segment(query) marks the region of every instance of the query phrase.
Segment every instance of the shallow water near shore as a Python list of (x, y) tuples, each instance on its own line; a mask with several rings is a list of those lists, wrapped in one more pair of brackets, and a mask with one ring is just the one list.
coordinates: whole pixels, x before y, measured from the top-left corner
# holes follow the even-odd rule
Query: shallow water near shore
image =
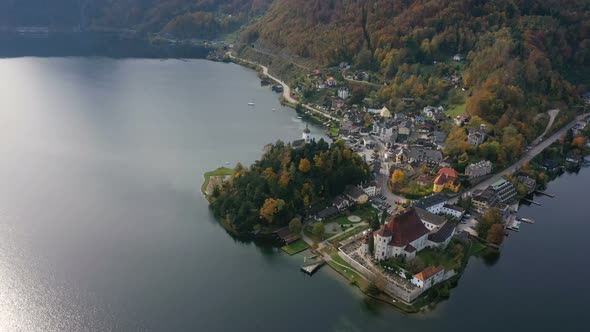
[[(249, 164), (260, 157), (264, 145), (279, 139), (286, 141), (299, 139), (305, 126), (291, 109), (283, 108), (268, 87), (262, 87), (254, 72), (236, 65), (199, 61), (85, 58), (20, 58), (0, 60), (0, 291), (0, 330), (5, 331), (276, 331), (364, 331), (382, 329), (405, 331), (453, 331), (476, 328), (481, 331), (549, 330), (555, 328), (581, 330), (586, 298), (590, 298), (590, 268), (586, 263), (586, 238), (590, 228), (584, 191), (590, 180), (588, 169), (560, 177), (546, 189), (557, 198), (537, 197), (542, 207), (522, 207), (521, 214), (537, 221), (535, 225), (523, 225), (520, 233), (511, 233), (499, 260), (492, 265), (473, 258), (450, 299), (424, 315), (404, 315), (392, 307), (367, 299), (326, 266), (311, 278), (298, 271), (303, 255), (288, 256), (276, 248), (232, 239), (214, 219), (200, 191), (204, 173), (228, 162)], [(314, 136), (323, 137), (321, 128), (311, 127)]]

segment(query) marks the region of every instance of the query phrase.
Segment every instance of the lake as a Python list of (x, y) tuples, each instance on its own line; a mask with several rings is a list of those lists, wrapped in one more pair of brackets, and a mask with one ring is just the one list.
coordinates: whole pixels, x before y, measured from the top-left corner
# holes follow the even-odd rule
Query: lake
[[(279, 106), (277, 95), (261, 85), (254, 72), (236, 65), (202, 61), (83, 58), (18, 58), (0, 60), (0, 317), (0, 331), (374, 331), (381, 329), (401, 331), (506, 331), (567, 329), (580, 330), (585, 325), (582, 319), (590, 293), (587, 247), (590, 226), (584, 193), (590, 181), (588, 170), (563, 176), (547, 187), (557, 198), (537, 197), (544, 206), (523, 208), (521, 214), (536, 220), (536, 225), (523, 225), (520, 233), (511, 233), (499, 260), (492, 264), (473, 258), (452, 297), (427, 314), (405, 315), (387, 305), (368, 300), (326, 266), (311, 278), (298, 271), (303, 255), (289, 256), (275, 248), (232, 239), (214, 219), (199, 191), (204, 172), (231, 162), (250, 164), (261, 155), (263, 146), (278, 139), (289, 141), (299, 139), (304, 126), (293, 111)], [(323, 137), (321, 128), (311, 127), (316, 138)]]

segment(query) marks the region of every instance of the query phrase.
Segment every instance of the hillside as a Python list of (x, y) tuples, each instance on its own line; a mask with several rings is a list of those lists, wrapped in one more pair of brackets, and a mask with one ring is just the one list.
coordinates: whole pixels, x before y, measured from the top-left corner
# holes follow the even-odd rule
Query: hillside
[(143, 33), (165, 33), (174, 38), (216, 38), (222, 35), (234, 32), (243, 25), (264, 12), (271, 0), (51, 0), (0, 0), (0, 28), (8, 29), (20, 26), (48, 26), (55, 29), (75, 29), (79, 27), (89, 30), (133, 29)]
[[(378, 0), (275, 0), (262, 18), (247, 28), (241, 37), (245, 43), (256, 47), (289, 53), (294, 56), (309, 59), (322, 66), (334, 66), (343, 61), (352, 63), (354, 69), (369, 70), (382, 83), (389, 84), (375, 95), (378, 100), (393, 109), (403, 109), (402, 97), (415, 98), (417, 106), (445, 103), (462, 106), (472, 115), (477, 115), (501, 128), (511, 122), (530, 138), (528, 125), (537, 114), (553, 107), (567, 109), (566, 105), (578, 104), (577, 95), (583, 84), (590, 65), (590, 1), (518, 0), (479, 1), (475, 0), (411, 0), (400, 1)], [(464, 55), (463, 61), (451, 61), (454, 54)], [(459, 77), (458, 85), (449, 84), (449, 77)]]

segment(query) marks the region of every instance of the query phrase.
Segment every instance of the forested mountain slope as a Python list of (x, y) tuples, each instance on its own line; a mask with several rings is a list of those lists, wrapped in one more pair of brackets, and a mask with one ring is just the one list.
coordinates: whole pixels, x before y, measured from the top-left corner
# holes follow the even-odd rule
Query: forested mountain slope
[(459, 53), (467, 57), (458, 73), (462, 79), (461, 84), (469, 91), (466, 107), (472, 115), (478, 115), (491, 122), (502, 124), (519, 119), (524, 124), (540, 111), (545, 111), (550, 107), (571, 104), (577, 93), (575, 86), (585, 76), (574, 73), (587, 73), (590, 62), (590, 1), (526, 0), (501, 0), (491, 1), (469, 0), (302, 0), (298, 1), (275, 0), (262, 18), (251, 25), (243, 35), (243, 41), (268, 48), (285, 49), (292, 54), (313, 59), (321, 65), (333, 65), (346, 60), (357, 67), (378, 72), (389, 86), (379, 92), (380, 100), (395, 108), (404, 97), (413, 97), (423, 104), (442, 102), (454, 97), (440, 78), (454, 73), (454, 67), (448, 64), (454, 54)]
[(143, 33), (148, 32), (153, 33), (162, 32), (167, 33), (176, 38), (215, 38), (224, 34), (233, 32), (256, 17), (264, 12), (271, 0), (50, 0), (0, 0), (0, 28), (8, 28), (18, 26), (46, 26), (63, 29), (80, 27), (91, 30), (120, 29), (133, 29)]

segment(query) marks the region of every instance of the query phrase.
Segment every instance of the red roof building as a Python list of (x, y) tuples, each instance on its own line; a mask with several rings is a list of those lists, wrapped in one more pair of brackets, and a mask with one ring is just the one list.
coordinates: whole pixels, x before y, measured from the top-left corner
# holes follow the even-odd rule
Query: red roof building
[(381, 227), (378, 231), (374, 232), (375, 254), (375, 258), (379, 260), (397, 256), (404, 256), (409, 258), (413, 258), (416, 252), (421, 250), (425, 247), (427, 238), (429, 231), (424, 225), (412, 206), (400, 214), (395, 216), (386, 224)]
[(433, 190), (435, 192), (441, 192), (446, 188), (458, 193), (460, 187), (459, 174), (452, 168), (448, 167), (444, 167), (440, 169), (434, 181), (434, 185)]

